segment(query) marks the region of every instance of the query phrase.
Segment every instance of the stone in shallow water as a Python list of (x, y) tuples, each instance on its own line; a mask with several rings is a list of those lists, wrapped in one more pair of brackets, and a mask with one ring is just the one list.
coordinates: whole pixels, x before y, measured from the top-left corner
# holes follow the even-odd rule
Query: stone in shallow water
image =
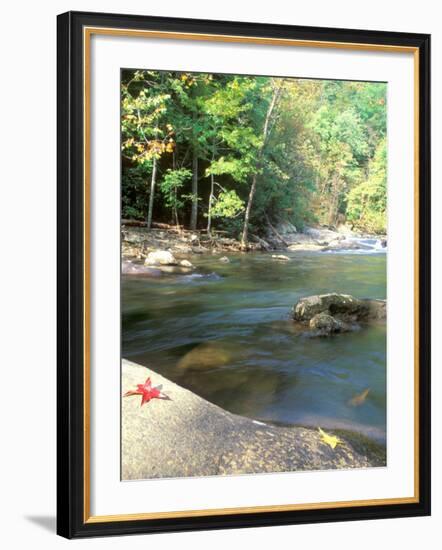
[(324, 334), (330, 334), (334, 333), (343, 332), (346, 328), (344, 324), (330, 315), (324, 313), (320, 313), (311, 318), (309, 323), (309, 327), (314, 330), (317, 330)]
[(171, 252), (162, 250), (158, 250), (149, 253), (145, 261), (145, 265), (150, 266), (166, 265), (170, 266), (174, 266), (178, 265), (178, 262)]
[(189, 261), (185, 259), (179, 262), (179, 265), (186, 268), (194, 268), (193, 264)]
[(209, 369), (226, 365), (232, 361), (234, 356), (232, 347), (223, 342), (212, 341), (214, 342), (206, 342), (199, 344), (185, 355), (178, 363), (178, 367), (181, 369), (189, 369), (193, 370), (204, 369)]
[(125, 275), (143, 276), (148, 277), (162, 277), (162, 271), (156, 268), (142, 265), (139, 263), (132, 262), (129, 260), (124, 260), (122, 263), (122, 274)]
[(330, 251), (360, 250), (372, 250), (373, 247), (365, 244), (358, 241), (342, 240), (336, 240), (329, 243), (326, 247), (321, 250), (325, 252)]
[(294, 307), (293, 316), (296, 321), (306, 322), (319, 313), (326, 313), (333, 316), (336, 314), (354, 315), (366, 310), (367, 306), (360, 300), (350, 295), (331, 293), (327, 294), (310, 296), (300, 299)]
[(359, 299), (350, 295), (334, 293), (319, 295), (314, 295), (302, 298), (296, 303), (293, 309), (293, 316), (294, 320), (305, 324), (309, 323), (312, 318), (319, 314), (325, 314), (345, 323), (359, 322), (360, 321), (364, 322), (372, 320), (385, 320), (386, 316), (386, 300)]

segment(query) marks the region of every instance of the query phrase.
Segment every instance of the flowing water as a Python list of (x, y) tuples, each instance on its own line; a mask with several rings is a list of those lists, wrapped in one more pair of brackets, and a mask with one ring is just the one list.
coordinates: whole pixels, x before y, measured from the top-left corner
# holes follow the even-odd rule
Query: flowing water
[(382, 324), (365, 327), (355, 332), (328, 337), (313, 338), (296, 329), (291, 319), (291, 307), (303, 296), (332, 292), (351, 294), (361, 298), (386, 298), (386, 254), (374, 242), (373, 249), (338, 253), (304, 252), (285, 253), (291, 258), (289, 262), (272, 260), (270, 253), (228, 254), (231, 263), (221, 263), (218, 256), (200, 256), (191, 258), (197, 269), (191, 274), (168, 274), (157, 278), (122, 276), (122, 356), (148, 366), (175, 382), (229, 411), (259, 420), (278, 423), (351, 429), (385, 442), (386, 430), (386, 329)]

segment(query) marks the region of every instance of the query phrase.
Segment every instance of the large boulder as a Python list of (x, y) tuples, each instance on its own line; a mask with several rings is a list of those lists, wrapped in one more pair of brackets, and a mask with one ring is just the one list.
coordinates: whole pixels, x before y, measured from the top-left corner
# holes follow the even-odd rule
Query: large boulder
[[(142, 480), (157, 478), (173, 478), (270, 473), (309, 470), (323, 470), (373, 467), (386, 465), (385, 448), (367, 439), (362, 435), (349, 432), (338, 434), (341, 442), (333, 449), (324, 442), (324, 438), (317, 429), (311, 429), (299, 426), (277, 426), (228, 412), (167, 379), (154, 371), (123, 359), (121, 372), (122, 394), (126, 394), (149, 377), (153, 387), (162, 386), (161, 391), (171, 399), (154, 399), (140, 407), (141, 396), (122, 397), (121, 448), (121, 471), (123, 480)], [(262, 386), (257, 386), (260, 398), (272, 397), (272, 393), (268, 391), (269, 380), (267, 376), (262, 378)]]
[[(323, 250), (324, 248), (332, 245), (332, 242), (336, 248), (339, 242), (345, 239), (347, 236), (340, 231), (336, 231), (325, 227), (304, 227), (303, 232), (295, 232), (286, 234), (282, 233), (289, 246), (288, 249), (294, 251), (312, 251)], [(353, 234), (348, 233), (348, 237)]]
[(361, 315), (367, 308), (363, 301), (356, 298), (350, 295), (331, 293), (330, 294), (316, 295), (310, 296), (300, 299), (294, 307), (293, 314), (294, 319), (301, 322), (307, 322), (319, 313), (325, 313), (333, 316), (337, 314), (349, 316)]
[(281, 235), (289, 237), (294, 234), (297, 234), (298, 232), (297, 228), (291, 223), (286, 221), (284, 222), (280, 222), (277, 226), (277, 230)]
[(208, 370), (228, 365), (234, 360), (235, 352), (237, 351), (233, 346), (220, 341), (209, 341), (198, 344), (178, 361), (178, 369), (195, 370)]
[(367, 318), (369, 320), (375, 320), (384, 321), (387, 316), (387, 304), (386, 300), (365, 300), (368, 307)]
[(330, 251), (336, 251), (357, 250), (372, 250), (373, 247), (358, 241), (346, 240), (348, 239), (340, 240), (336, 239), (329, 243), (326, 247), (321, 250), (325, 252)]
[(315, 295), (302, 298), (296, 303), (293, 309), (293, 319), (298, 322), (307, 325), (313, 329), (323, 330), (328, 333), (339, 332), (350, 330), (350, 326), (355, 326), (358, 322), (383, 321), (386, 319), (386, 300), (359, 299), (350, 295), (334, 293), (329, 294)]
[(331, 229), (327, 227), (304, 227), (304, 233), (322, 244), (327, 244), (332, 241), (346, 238), (342, 234), (335, 230)]
[(157, 251), (150, 252), (145, 260), (145, 265), (150, 266), (174, 266), (178, 265), (178, 262), (171, 252), (162, 250), (155, 250)]
[(337, 333), (346, 332), (351, 331), (351, 326), (338, 319), (337, 319), (332, 316), (325, 313), (318, 313), (310, 319), (309, 324), (309, 328), (315, 331), (316, 335), (320, 336), (324, 335), (324, 336)]

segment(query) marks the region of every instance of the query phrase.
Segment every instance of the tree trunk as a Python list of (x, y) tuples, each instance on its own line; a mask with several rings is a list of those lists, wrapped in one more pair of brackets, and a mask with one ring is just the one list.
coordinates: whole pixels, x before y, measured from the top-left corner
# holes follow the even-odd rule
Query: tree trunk
[(191, 213), (190, 228), (195, 231), (197, 226), (198, 204), (198, 159), (197, 152), (195, 151), (193, 152), (192, 167), (193, 174), (192, 183), (192, 206)]
[[(173, 214), (175, 222), (175, 224), (178, 228), (179, 224), (180, 226), (179, 222), (178, 211), (176, 206), (174, 206), (173, 210)], [(177, 196), (177, 191), (175, 189), (175, 201)]]
[[(212, 209), (212, 205), (214, 197), (214, 176), (212, 173), (210, 176), (210, 190), (207, 219), (208, 217), (207, 226), (207, 233), (210, 238), (211, 236), (211, 229)], [(212, 163), (214, 162), (215, 154), (215, 146), (213, 146), (212, 151)]]
[(337, 215), (339, 200), (339, 179), (336, 173), (333, 177), (329, 202), (328, 225), (334, 227), (336, 223), (336, 219)]
[(208, 213), (207, 232), (209, 236), (210, 238), (211, 236), (211, 224), (212, 214), (211, 216), (212, 209), (212, 205), (214, 197), (214, 176), (215, 175), (211, 174), (210, 179), (211, 182), (209, 200)]
[(281, 235), (277, 230), (272, 224), (266, 212), (265, 216), (267, 223), (271, 230), (280, 242), (286, 247), (290, 246), (289, 245), (289, 244)]
[(244, 223), (241, 241), (241, 250), (247, 250), (248, 246), (248, 229), (250, 217), (251, 209), (253, 201), (254, 196), (256, 191), (257, 177), (256, 172), (253, 176), (252, 183), (250, 190), (244, 219)]
[[(174, 220), (177, 227), (179, 226), (179, 221), (177, 205), (178, 195), (177, 187), (175, 185), (174, 192), (174, 197), (173, 216)], [(175, 172), (176, 168), (176, 150), (173, 151), (172, 162), (172, 167)]]
[(151, 228), (152, 220), (154, 197), (156, 180), (157, 170), (157, 161), (156, 157), (153, 157), (153, 166), (151, 179), (150, 190), (147, 221), (147, 228), (149, 229)]
[(269, 132), (269, 126), (272, 114), (272, 113), (279, 98), (282, 88), (281, 86), (274, 88), (272, 97), (267, 111), (262, 134), (262, 144), (258, 152), (258, 156), (256, 166), (256, 170), (253, 176), (246, 209), (245, 213), (243, 229), (241, 241), (241, 250), (248, 250), (248, 228), (253, 200), (255, 195), (257, 183), (257, 176), (261, 166), (263, 154)]

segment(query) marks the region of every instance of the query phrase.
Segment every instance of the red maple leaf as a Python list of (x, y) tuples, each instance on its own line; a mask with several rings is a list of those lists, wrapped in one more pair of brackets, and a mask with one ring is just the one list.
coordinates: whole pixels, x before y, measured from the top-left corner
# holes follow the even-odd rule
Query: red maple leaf
[(148, 403), (152, 399), (157, 398), (162, 399), (166, 399), (171, 400), (168, 396), (164, 394), (160, 391), (160, 387), (152, 387), (151, 380), (149, 376), (144, 384), (138, 384), (136, 390), (130, 390), (124, 394), (124, 397), (128, 396), (137, 395), (142, 395), (141, 406), (146, 403)]

